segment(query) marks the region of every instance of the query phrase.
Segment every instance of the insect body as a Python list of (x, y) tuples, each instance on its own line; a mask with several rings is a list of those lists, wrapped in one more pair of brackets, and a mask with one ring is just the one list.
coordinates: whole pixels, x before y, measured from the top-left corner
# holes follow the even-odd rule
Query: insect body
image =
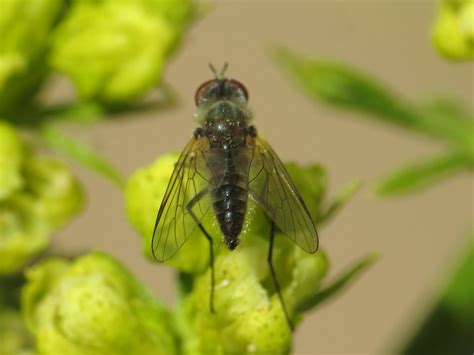
[(241, 84), (234, 80), (216, 79), (205, 83), (197, 90), (196, 103), (200, 109), (198, 116), (203, 125), (202, 130), (198, 129), (197, 134), (208, 138), (211, 150), (217, 151), (218, 159), (213, 165), (214, 174), (210, 185), (212, 205), (227, 246), (232, 250), (236, 248), (239, 243), (238, 239), (243, 226), (247, 202), (247, 196), (246, 183), (248, 178), (246, 172), (236, 166), (236, 162), (241, 160), (249, 132), (249, 125), (250, 113), (245, 104), (247, 100), (247, 92)]
[(225, 69), (218, 75), (211, 66), (216, 78), (206, 82), (198, 88), (195, 98), (198, 109), (196, 114), (200, 127), (196, 129), (192, 138), (181, 154), (171, 178), (156, 219), (152, 242), (152, 252), (157, 261), (165, 261), (172, 257), (198, 227), (210, 243), (211, 287), (210, 307), (213, 312), (214, 275), (213, 239), (200, 222), (209, 212), (215, 214), (226, 245), (230, 250), (234, 250), (238, 245), (246, 214), (248, 197), (255, 200), (265, 212), (271, 224), (271, 230), (268, 254), (268, 261), (272, 277), (286, 317), (291, 329), (292, 324), (284, 304), (272, 262), (272, 256), (275, 226), (307, 252), (314, 253), (318, 247), (318, 237), (314, 223), (302, 199), (282, 163), (273, 150), (258, 134), (256, 129), (250, 123), (252, 116), (248, 106), (248, 94), (244, 86), (236, 80), (224, 78), (223, 73)]

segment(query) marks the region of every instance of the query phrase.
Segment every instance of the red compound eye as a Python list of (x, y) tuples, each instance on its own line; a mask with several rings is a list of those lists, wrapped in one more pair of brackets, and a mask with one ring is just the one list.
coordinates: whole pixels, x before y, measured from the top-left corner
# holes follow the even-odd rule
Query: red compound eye
[(246, 88), (243, 84), (236, 80), (232, 79), (230, 79), (229, 82), (233, 85), (237, 87), (243, 94), (246, 100), (247, 102), (248, 100), (248, 92)]
[(195, 94), (195, 102), (198, 107), (206, 95), (207, 98), (213, 97), (218, 98), (239, 96), (243, 95), (246, 101), (248, 100), (248, 93), (246, 88), (239, 82), (233, 79), (214, 79), (207, 81), (200, 85)]
[(211, 79), (213, 80), (209, 80), (200, 85), (195, 94), (195, 101), (196, 105), (199, 105), (200, 100), (205, 91), (207, 91), (208, 88), (218, 80), (214, 79)]

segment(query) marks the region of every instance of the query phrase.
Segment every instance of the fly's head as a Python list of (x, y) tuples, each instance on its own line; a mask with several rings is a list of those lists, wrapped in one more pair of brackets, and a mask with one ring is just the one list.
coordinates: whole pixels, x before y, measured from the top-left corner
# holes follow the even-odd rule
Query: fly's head
[(222, 78), (218, 78), (212, 79), (205, 82), (197, 89), (195, 96), (195, 103), (199, 108), (203, 105), (210, 104), (221, 101), (230, 101), (240, 105), (247, 105), (248, 99), (248, 92), (244, 85), (234, 79)]
[(224, 134), (235, 134), (239, 130), (247, 127), (252, 115), (248, 106), (248, 94), (247, 90), (243, 84), (236, 80), (223, 77), (223, 71), (219, 75), (213, 70), (217, 77), (203, 83), (197, 90), (195, 96), (195, 101), (198, 108), (196, 115), (198, 122), (206, 129), (215, 130), (217, 134), (221, 132)]

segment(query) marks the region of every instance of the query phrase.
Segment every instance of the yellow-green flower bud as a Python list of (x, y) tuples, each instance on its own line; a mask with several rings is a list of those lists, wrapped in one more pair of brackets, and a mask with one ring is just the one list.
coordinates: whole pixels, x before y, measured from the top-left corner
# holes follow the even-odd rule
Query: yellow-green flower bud
[(24, 156), (24, 148), (19, 136), (12, 127), (4, 122), (0, 121), (0, 202), (16, 190), (21, 187), (23, 180), (21, 174), (21, 167)]
[(169, 22), (178, 28), (183, 25), (192, 17), (194, 8), (194, 1), (190, 0), (175, 0), (171, 1), (167, 0), (141, 0), (144, 4), (151, 7), (156, 12), (160, 14), (167, 19), (168, 23)]
[(48, 244), (51, 231), (49, 227), (44, 221), (36, 219), (35, 216), (28, 214), (23, 207), (23, 203), (15, 200), (7, 202), (0, 202), (0, 275), (15, 272), (20, 268), (32, 257), (45, 249)]
[(139, 282), (122, 266), (117, 261), (101, 253), (91, 253), (72, 262), (54, 259), (45, 262), (26, 271), (27, 283), (22, 292), (22, 306), (25, 318), (36, 339), (38, 350), (43, 355), (69, 354), (73, 355), (140, 354), (172, 355), (176, 353), (175, 340), (168, 313), (164, 309)]
[(37, 0), (33, 1), (15, 0), (5, 0), (1, 1), (0, 22), (0, 112), (5, 112), (16, 105), (24, 105), (26, 100), (36, 88), (46, 72), (46, 67), (44, 61), (44, 56), (49, 45), (49, 35), (59, 16), (64, 4), (64, 0)]
[(49, 242), (51, 234), (70, 219), (74, 215), (78, 213), (83, 204), (83, 193), (78, 182), (69, 170), (61, 163), (48, 159), (38, 159), (29, 151), (13, 128), (5, 123), (0, 123), (0, 274), (6, 274), (17, 271), (32, 257), (46, 248)]
[(176, 36), (175, 30), (163, 16), (151, 11), (139, 1), (104, 1), (102, 2), (79, 2), (72, 7), (67, 17), (59, 26), (54, 40), (51, 63), (54, 68), (68, 75), (73, 81), (81, 97), (88, 99), (96, 99), (110, 103), (121, 103), (135, 98), (143, 94), (161, 79), (165, 58)]
[(286, 168), (297, 188), (304, 200), (313, 219), (317, 219), (320, 215), (321, 202), (325, 196), (327, 183), (327, 177), (324, 168), (320, 165), (313, 165), (303, 166), (293, 163), (285, 163)]
[[(152, 258), (151, 249), (152, 236), (156, 217), (171, 176), (179, 155), (174, 153), (162, 156), (151, 165), (137, 170), (130, 178), (126, 185), (125, 198), (125, 202), (127, 215), (130, 222), (142, 238), (142, 243), (143, 251), (147, 257)], [(209, 262), (209, 243), (201, 233), (196, 231), (173, 258), (168, 261), (168, 264), (182, 271), (195, 273), (205, 270)], [(212, 231), (216, 230), (211, 217), (205, 223), (206, 227)]]
[(451, 59), (464, 60), (474, 59), (474, 0), (444, 0), (441, 5), (438, 14), (432, 33), (433, 42), (435, 46), (441, 54)]
[(66, 223), (69, 219), (80, 211), (84, 202), (84, 198), (80, 184), (68, 168), (61, 163), (57, 161), (49, 159), (29, 159), (25, 165), (24, 172), (24, 176), (27, 181), (28, 187), (28, 193), (32, 194), (35, 198), (30, 207), (34, 210), (34, 214), (40, 219), (44, 220), (52, 229), (57, 229)]
[[(292, 260), (291, 274), (288, 280), (286, 280), (286, 286), (283, 292), (283, 297), (287, 300), (288, 308), (292, 309), (294, 313), (298, 307), (298, 306), (314, 295), (319, 288), (321, 281), (327, 274), (329, 267), (329, 261), (325, 252), (321, 249), (315, 254), (309, 254), (303, 251), (299, 248), (294, 248), (288, 259)], [(288, 271), (280, 267), (280, 274), (285, 275)], [(284, 235), (279, 234), (278, 238), (285, 238)]]
[[(268, 246), (268, 242), (263, 238), (248, 235), (242, 245), (234, 251), (222, 251), (216, 260), (215, 313), (211, 313), (209, 309), (210, 285), (209, 271), (195, 279), (195, 287), (189, 298), (185, 301), (183, 326), (187, 335), (183, 346), (185, 354), (225, 354), (229, 353), (248, 354), (256, 353), (287, 354), (291, 346), (291, 334), (278, 296), (275, 291), (266, 259)], [(324, 253), (308, 254), (298, 250), (286, 236), (277, 233), (277, 243), (274, 250), (276, 268), (286, 306), (292, 318), (296, 316), (295, 310), (297, 305), (315, 292), (327, 270), (327, 259)]]
[(261, 239), (255, 239), (250, 243), (254, 246), (248, 249), (241, 246), (232, 252), (226, 250), (220, 254), (216, 261), (215, 314), (210, 313), (209, 305), (210, 289), (210, 271), (194, 279), (195, 286), (190, 296), (185, 303), (184, 312), (184, 327), (187, 328), (183, 346), (184, 354), (222, 354), (233, 353), (244, 354), (253, 352), (260, 353), (283, 354), (288, 352), (290, 346), (291, 338), (287, 323), (277, 298), (269, 295), (261, 283), (265, 274), (265, 241)]

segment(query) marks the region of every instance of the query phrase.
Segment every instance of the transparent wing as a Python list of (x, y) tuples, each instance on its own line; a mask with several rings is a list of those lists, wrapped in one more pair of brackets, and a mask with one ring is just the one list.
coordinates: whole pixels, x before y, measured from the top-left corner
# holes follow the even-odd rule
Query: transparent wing
[(170, 259), (189, 238), (209, 210), (211, 205), (209, 193), (209, 185), (213, 179), (211, 171), (206, 161), (206, 153), (208, 143), (206, 138), (192, 138), (180, 156), (171, 177), (156, 218), (152, 241), (152, 251), (154, 258), (161, 262)]
[(290, 177), (283, 164), (269, 144), (259, 137), (251, 138), (249, 146), (249, 153), (250, 159), (248, 163), (248, 188), (250, 196), (253, 197), (279, 229), (296, 243), (300, 247), (307, 252), (314, 253), (318, 248), (318, 234), (314, 223), (305, 204)]

